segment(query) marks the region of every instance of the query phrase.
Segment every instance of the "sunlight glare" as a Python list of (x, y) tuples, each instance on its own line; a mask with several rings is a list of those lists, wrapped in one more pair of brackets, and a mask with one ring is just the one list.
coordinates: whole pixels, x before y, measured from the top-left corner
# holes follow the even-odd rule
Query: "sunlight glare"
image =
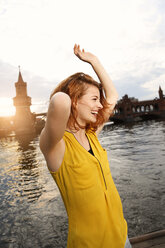
[(11, 98), (3, 97), (1, 97), (0, 100), (0, 116), (11, 116), (15, 114), (15, 107), (13, 106), (13, 102)]

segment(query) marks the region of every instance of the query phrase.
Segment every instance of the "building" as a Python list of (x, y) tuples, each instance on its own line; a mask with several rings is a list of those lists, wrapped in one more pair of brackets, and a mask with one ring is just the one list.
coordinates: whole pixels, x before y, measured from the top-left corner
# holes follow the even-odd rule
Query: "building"
[(111, 122), (112, 121), (115, 123), (129, 122), (145, 120), (152, 119), (165, 119), (165, 96), (163, 95), (163, 91), (160, 86), (158, 91), (159, 97), (152, 100), (140, 101), (138, 99), (134, 98), (129, 98), (128, 95), (123, 96), (121, 100), (118, 101), (116, 107), (115, 105), (114, 114), (111, 118)]
[(16, 91), (16, 95), (13, 99), (13, 103), (16, 109), (16, 112), (14, 118), (14, 130), (17, 132), (23, 131), (24, 132), (33, 132), (34, 130), (35, 118), (30, 109), (31, 103), (31, 96), (30, 98), (27, 94), (27, 83), (23, 81), (22, 75), (20, 69), (19, 71), (18, 80), (15, 84)]

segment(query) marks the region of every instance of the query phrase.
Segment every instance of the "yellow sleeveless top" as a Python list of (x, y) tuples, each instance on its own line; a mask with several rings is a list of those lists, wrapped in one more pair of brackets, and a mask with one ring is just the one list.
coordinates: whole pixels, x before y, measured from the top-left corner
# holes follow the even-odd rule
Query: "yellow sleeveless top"
[(106, 151), (100, 144), (95, 133), (90, 129), (86, 134), (94, 154), (94, 156), (87, 151), (77, 140), (72, 133), (65, 131), (63, 138), (65, 142), (65, 150), (63, 162), (56, 172), (50, 172), (54, 179), (59, 189), (67, 212), (69, 224), (67, 248), (124, 248), (127, 236), (127, 224), (124, 218), (120, 197), (113, 181), (110, 170)]

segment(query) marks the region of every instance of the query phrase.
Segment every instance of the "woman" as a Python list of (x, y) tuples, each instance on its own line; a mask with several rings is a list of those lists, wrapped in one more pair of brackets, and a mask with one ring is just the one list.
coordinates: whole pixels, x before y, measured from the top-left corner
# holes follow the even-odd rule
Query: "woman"
[(102, 129), (104, 124), (109, 118), (112, 113), (118, 97), (117, 92), (111, 80), (96, 56), (81, 49), (79, 45), (74, 45), (74, 54), (81, 60), (87, 62), (92, 66), (98, 77), (101, 83), (98, 83), (89, 76), (83, 73), (77, 73), (62, 81), (51, 94), (46, 123), (40, 138), (40, 148), (44, 155), (50, 172), (57, 184), (64, 202), (68, 216), (69, 226), (67, 248), (118, 248), (131, 247), (127, 235), (127, 224), (123, 216), (122, 204), (116, 188), (113, 181), (110, 171), (106, 150), (102, 148), (97, 138), (98, 135)]

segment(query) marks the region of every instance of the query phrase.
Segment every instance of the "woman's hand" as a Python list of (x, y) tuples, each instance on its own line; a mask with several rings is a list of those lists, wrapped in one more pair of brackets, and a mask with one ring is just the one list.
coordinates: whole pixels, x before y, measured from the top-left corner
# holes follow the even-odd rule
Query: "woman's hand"
[(83, 61), (91, 64), (98, 60), (96, 56), (91, 53), (87, 52), (86, 53), (84, 49), (81, 50), (80, 47), (80, 45), (75, 44), (74, 47), (74, 53), (79, 59)]

